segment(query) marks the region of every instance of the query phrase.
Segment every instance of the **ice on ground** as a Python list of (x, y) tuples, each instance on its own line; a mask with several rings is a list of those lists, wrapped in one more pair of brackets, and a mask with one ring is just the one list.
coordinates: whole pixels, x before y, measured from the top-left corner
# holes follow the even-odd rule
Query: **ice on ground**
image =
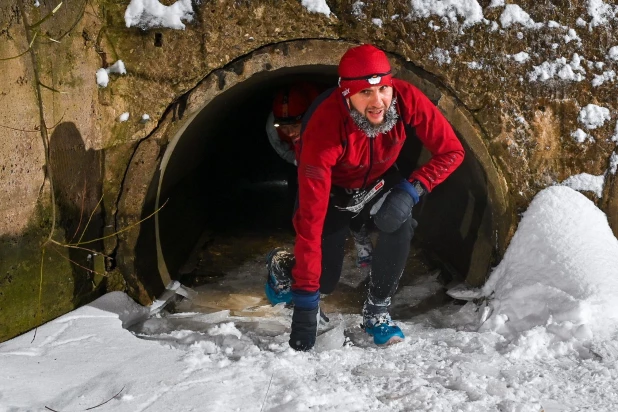
[(578, 117), (578, 121), (584, 125), (588, 129), (595, 129), (604, 125), (605, 122), (611, 119), (610, 111), (607, 108), (592, 104), (588, 104), (588, 105), (581, 109)]
[(185, 25), (182, 21), (192, 22), (193, 18), (193, 12), (191, 0), (178, 0), (173, 4), (169, 6), (165, 6), (157, 0), (131, 0), (125, 12), (125, 22), (127, 27), (139, 27), (145, 30), (151, 28), (163, 27), (184, 30)]
[(606, 215), (583, 195), (567, 187), (555, 186), (541, 191), (534, 199), (523, 217), (502, 261), (492, 273), (483, 290), (485, 296), (491, 297), (491, 315), (481, 327), (481, 331), (495, 331), (510, 339), (517, 346), (537, 354), (540, 347), (549, 354), (558, 356), (570, 350), (582, 350), (578, 343), (615, 338), (618, 329), (618, 241), (609, 226)]
[(608, 52), (608, 58), (614, 60), (618, 61), (618, 46), (614, 46), (610, 48)]
[(564, 186), (570, 187), (574, 190), (583, 191), (590, 191), (594, 192), (597, 197), (601, 198), (603, 190), (605, 179), (605, 175), (601, 175), (597, 176), (586, 173), (582, 173), (570, 177), (561, 183)]

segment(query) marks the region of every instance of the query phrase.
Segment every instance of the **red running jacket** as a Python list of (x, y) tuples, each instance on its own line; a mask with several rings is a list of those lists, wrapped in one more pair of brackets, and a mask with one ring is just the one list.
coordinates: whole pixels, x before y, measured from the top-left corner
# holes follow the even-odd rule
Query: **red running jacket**
[(314, 292), (318, 290), (321, 273), (321, 237), (332, 184), (344, 188), (355, 189), (374, 182), (395, 163), (406, 138), (404, 123), (414, 127), (417, 135), (423, 144), (432, 154), (431, 160), (413, 172), (409, 178), (410, 182), (417, 179), (429, 191), (448, 177), (463, 161), (464, 150), (450, 125), (432, 102), (418, 89), (405, 81), (393, 79), (393, 97), (397, 98), (397, 110), (400, 118), (393, 129), (372, 139), (359, 129), (351, 118), (346, 100), (337, 90), (330, 95), (315, 109), (301, 137), (301, 146), (298, 170), (299, 206), (293, 218), (296, 235), (294, 252), (296, 263), (293, 269), (293, 289)]

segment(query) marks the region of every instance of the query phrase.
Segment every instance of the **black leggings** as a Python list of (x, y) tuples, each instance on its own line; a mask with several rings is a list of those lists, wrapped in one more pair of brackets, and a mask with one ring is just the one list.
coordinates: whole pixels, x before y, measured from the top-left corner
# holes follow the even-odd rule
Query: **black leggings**
[[(409, 253), (411, 240), (414, 232), (411, 216), (399, 229), (391, 233), (379, 232), (377, 243), (374, 249), (372, 260), (369, 291), (372, 297), (381, 300), (391, 297), (395, 293)], [(368, 225), (372, 222), (369, 213), (372, 204), (366, 206), (357, 216), (350, 212), (339, 210), (329, 203), (323, 228), (322, 241), (322, 272), (320, 280), (320, 292), (326, 294), (332, 293), (340, 279), (343, 264), (345, 243), (350, 227), (357, 230), (364, 224)]]

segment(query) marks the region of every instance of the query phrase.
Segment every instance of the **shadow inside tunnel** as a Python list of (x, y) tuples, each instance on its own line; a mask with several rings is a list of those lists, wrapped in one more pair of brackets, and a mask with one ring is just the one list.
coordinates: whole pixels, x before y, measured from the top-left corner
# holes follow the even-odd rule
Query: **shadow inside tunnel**
[[(74, 244), (103, 237), (104, 219), (104, 206), (102, 200), (102, 184), (103, 152), (86, 148), (84, 141), (75, 124), (71, 122), (64, 122), (56, 126), (50, 138), (49, 150), (50, 172), (57, 210), (58, 225), (64, 231), (64, 243)], [(71, 264), (74, 287), (73, 302), (76, 306), (82, 305), (101, 295), (105, 289), (103, 281), (96, 283), (95, 262), (102, 258), (103, 242), (99, 240), (91, 243), (83, 244), (83, 249), (68, 247), (68, 254)]]

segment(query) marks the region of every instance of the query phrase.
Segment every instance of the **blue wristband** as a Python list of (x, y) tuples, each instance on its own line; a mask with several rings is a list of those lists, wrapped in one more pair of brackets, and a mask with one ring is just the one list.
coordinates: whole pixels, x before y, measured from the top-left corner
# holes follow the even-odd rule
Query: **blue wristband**
[(412, 198), (415, 206), (419, 201), (420, 197), (416, 189), (407, 179), (404, 179), (394, 187), (400, 188), (407, 192)]
[(292, 295), (292, 300), (294, 303), (295, 307), (304, 310), (310, 310), (314, 309), (319, 306), (320, 296), (320, 292), (318, 291), (312, 292), (300, 290), (295, 290), (293, 289), (291, 293)]

